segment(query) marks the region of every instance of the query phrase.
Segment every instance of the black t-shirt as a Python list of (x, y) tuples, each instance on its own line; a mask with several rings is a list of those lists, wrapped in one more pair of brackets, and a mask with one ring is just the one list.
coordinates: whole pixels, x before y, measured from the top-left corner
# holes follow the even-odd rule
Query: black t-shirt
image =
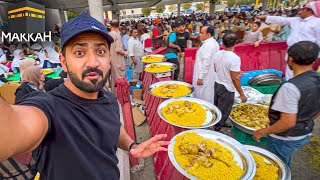
[(62, 78), (58, 79), (51, 79), (45, 82), (44, 88), (46, 92), (50, 91), (64, 83), (64, 79)]
[(37, 90), (32, 88), (29, 84), (28, 82), (23, 82), (17, 89), (15, 93), (15, 103), (16, 103), (22, 100), (24, 97), (25, 96), (30, 93), (37, 91)]
[(38, 92), (32, 93), (27, 96), (30, 96), (18, 104), (37, 107), (44, 112), (48, 119), (49, 129), (44, 139), (38, 148), (32, 153), (36, 161), (36, 166), (41, 175), (40, 180), (103, 180), (107, 179), (114, 180), (118, 180), (121, 175), (117, 166), (118, 162), (116, 155), (119, 134), (121, 125), (120, 120), (118, 103), (114, 95), (105, 91), (100, 91), (98, 98), (93, 100), (81, 98), (73, 93), (63, 84), (48, 93)]
[(190, 38), (190, 36), (188, 32), (185, 32), (181, 33), (177, 33), (177, 43), (180, 48), (181, 48), (182, 52), (184, 52), (184, 49), (187, 48), (187, 40), (191, 39)]

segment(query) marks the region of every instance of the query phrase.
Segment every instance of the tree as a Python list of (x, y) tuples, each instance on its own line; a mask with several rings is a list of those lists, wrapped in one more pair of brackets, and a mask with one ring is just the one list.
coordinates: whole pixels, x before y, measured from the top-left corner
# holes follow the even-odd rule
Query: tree
[(196, 5), (196, 10), (198, 11), (203, 10), (204, 4), (203, 3), (199, 3), (197, 4)]
[(176, 6), (174, 5), (170, 5), (168, 8), (168, 9), (170, 12), (174, 12), (176, 10)]
[(166, 9), (165, 6), (156, 6), (156, 12), (159, 13), (163, 13), (165, 10)]
[(69, 21), (70, 20), (75, 17), (79, 15), (81, 13), (77, 13), (72, 11), (67, 11), (67, 16)]
[(152, 8), (148, 7), (143, 7), (145, 8), (141, 8), (143, 9), (141, 10), (143, 15), (145, 16), (149, 16), (151, 14)]
[(191, 4), (189, 3), (185, 3), (184, 5), (183, 3), (183, 8), (184, 10), (188, 10), (191, 6)]

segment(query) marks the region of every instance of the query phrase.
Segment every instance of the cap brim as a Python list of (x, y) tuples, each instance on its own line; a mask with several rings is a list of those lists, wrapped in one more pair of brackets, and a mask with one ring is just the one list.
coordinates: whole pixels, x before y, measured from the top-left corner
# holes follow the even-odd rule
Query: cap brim
[(101, 32), (100, 30), (94, 29), (85, 29), (82, 31), (80, 31), (74, 34), (65, 40), (63, 44), (61, 44), (61, 49), (63, 49), (66, 44), (74, 37), (80, 34), (87, 32), (92, 32), (97, 33), (106, 39), (108, 43), (109, 46), (109, 48), (112, 42), (113, 44), (114, 40), (108, 33)]

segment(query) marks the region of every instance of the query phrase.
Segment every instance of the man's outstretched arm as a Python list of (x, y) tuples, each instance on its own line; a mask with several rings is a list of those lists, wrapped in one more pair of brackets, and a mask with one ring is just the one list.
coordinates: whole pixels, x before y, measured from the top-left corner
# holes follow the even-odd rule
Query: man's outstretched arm
[(48, 120), (46, 116), (40, 109), (30, 106), (9, 105), (0, 97), (0, 162), (1, 162), (14, 155), (23, 153), (30, 152), (36, 148), (40, 144), (46, 133), (48, 129)]

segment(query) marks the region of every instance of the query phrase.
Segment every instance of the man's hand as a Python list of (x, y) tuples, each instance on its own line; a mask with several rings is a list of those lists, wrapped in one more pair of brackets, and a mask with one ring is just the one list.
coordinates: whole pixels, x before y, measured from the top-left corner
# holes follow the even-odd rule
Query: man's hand
[(14, 73), (13, 72), (9, 72), (5, 74), (7, 74), (7, 76), (14, 76)]
[(254, 46), (257, 47), (259, 46), (260, 42), (258, 41), (254, 43)]
[(243, 104), (244, 103), (247, 101), (247, 97), (244, 95), (240, 95), (240, 98)]
[(150, 156), (157, 152), (162, 151), (167, 151), (167, 148), (163, 147), (169, 145), (170, 142), (168, 141), (160, 141), (163, 139), (167, 137), (167, 135), (165, 134), (159, 134), (157, 135), (156, 135), (150, 139), (138, 145), (133, 147), (134, 148), (130, 150), (130, 154), (134, 157), (138, 158), (142, 158)]
[(255, 141), (260, 142), (260, 140), (259, 139), (264, 136), (266, 135), (264, 129), (261, 129), (254, 131), (253, 137)]
[(258, 15), (260, 16), (256, 16), (256, 18), (261, 19), (266, 19), (268, 17), (264, 15)]
[(181, 49), (178, 45), (178, 48), (177, 48), (180, 53), (181, 51)]
[(197, 81), (197, 85), (200, 85), (198, 86), (203, 85), (203, 79), (198, 79)]

